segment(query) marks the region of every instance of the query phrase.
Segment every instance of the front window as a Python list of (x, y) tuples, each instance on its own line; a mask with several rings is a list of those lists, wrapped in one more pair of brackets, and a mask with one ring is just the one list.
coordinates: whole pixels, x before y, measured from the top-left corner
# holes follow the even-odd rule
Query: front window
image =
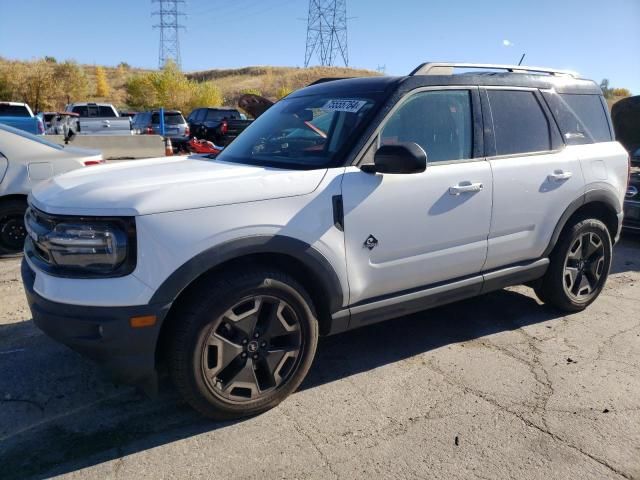
[(342, 149), (369, 117), (375, 104), (374, 99), (351, 96), (347, 98), (324, 95), (314, 95), (282, 99), (276, 103), (262, 115), (220, 154), (217, 158), (223, 161), (287, 168), (316, 168), (329, 166)]

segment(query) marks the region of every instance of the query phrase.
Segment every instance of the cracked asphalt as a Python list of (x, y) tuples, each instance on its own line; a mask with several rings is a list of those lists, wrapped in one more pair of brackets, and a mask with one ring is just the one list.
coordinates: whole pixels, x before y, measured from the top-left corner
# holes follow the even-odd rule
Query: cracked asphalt
[(640, 478), (640, 238), (628, 237), (617, 246), (611, 275), (604, 294), (583, 313), (566, 316), (540, 304), (527, 287), (511, 288), (466, 301), (321, 340), (316, 361), (302, 388), (277, 408), (260, 416), (237, 422), (216, 423), (202, 419), (179, 400), (169, 384), (164, 384), (158, 400), (148, 400), (131, 388), (113, 385), (93, 364), (41, 334), (32, 323), (19, 279), (19, 260), (0, 260), (0, 475), (1, 479), (63, 477), (88, 479), (163, 478), (306, 478), (579, 479)]

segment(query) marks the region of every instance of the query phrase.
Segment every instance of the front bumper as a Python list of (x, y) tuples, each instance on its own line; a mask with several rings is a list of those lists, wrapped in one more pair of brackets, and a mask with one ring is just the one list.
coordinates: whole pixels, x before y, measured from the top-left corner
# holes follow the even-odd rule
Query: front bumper
[[(23, 258), (21, 271), (25, 292), (34, 322), (47, 335), (100, 364), (119, 382), (138, 385), (147, 391), (154, 391), (157, 382), (156, 363), (156, 349), (161, 325), (171, 304), (162, 304), (133, 306), (105, 307), (75, 305), (51, 302), (34, 291), (35, 273)], [(130, 317), (156, 315), (158, 320), (152, 327), (131, 328)]]

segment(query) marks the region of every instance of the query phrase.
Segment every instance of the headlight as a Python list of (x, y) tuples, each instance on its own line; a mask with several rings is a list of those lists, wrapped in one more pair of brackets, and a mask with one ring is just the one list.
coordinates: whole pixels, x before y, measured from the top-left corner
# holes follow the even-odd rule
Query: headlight
[(99, 277), (122, 276), (131, 272), (135, 266), (135, 223), (133, 218), (75, 217), (48, 215), (31, 208), (26, 213), (25, 220), (28, 236), (25, 252), (40, 268), (54, 275), (78, 277)]

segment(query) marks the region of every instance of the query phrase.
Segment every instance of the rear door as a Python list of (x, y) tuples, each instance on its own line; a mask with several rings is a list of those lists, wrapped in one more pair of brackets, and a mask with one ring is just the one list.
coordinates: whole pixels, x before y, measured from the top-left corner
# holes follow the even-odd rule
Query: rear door
[(493, 196), (493, 210), (485, 271), (518, 262), (540, 258), (547, 247), (557, 223), (567, 207), (584, 193), (584, 179), (579, 160), (571, 149), (566, 149), (558, 128), (540, 92), (535, 89), (486, 87), (481, 89), (485, 124), (485, 142), (493, 174), (494, 185)]
[(490, 166), (482, 154), (482, 132), (478, 89), (469, 87), (441, 88), (421, 90), (407, 95), (391, 112), (382, 125), (374, 143), (369, 149), (364, 163), (372, 163), (372, 153), (381, 145), (402, 142), (415, 142), (427, 152), (427, 167), (424, 172), (415, 174), (369, 174), (354, 166), (346, 169), (342, 186), (345, 221), (345, 243), (352, 304), (369, 301), (381, 296), (427, 286), (479, 273), (485, 261), (491, 214), (492, 183)]

